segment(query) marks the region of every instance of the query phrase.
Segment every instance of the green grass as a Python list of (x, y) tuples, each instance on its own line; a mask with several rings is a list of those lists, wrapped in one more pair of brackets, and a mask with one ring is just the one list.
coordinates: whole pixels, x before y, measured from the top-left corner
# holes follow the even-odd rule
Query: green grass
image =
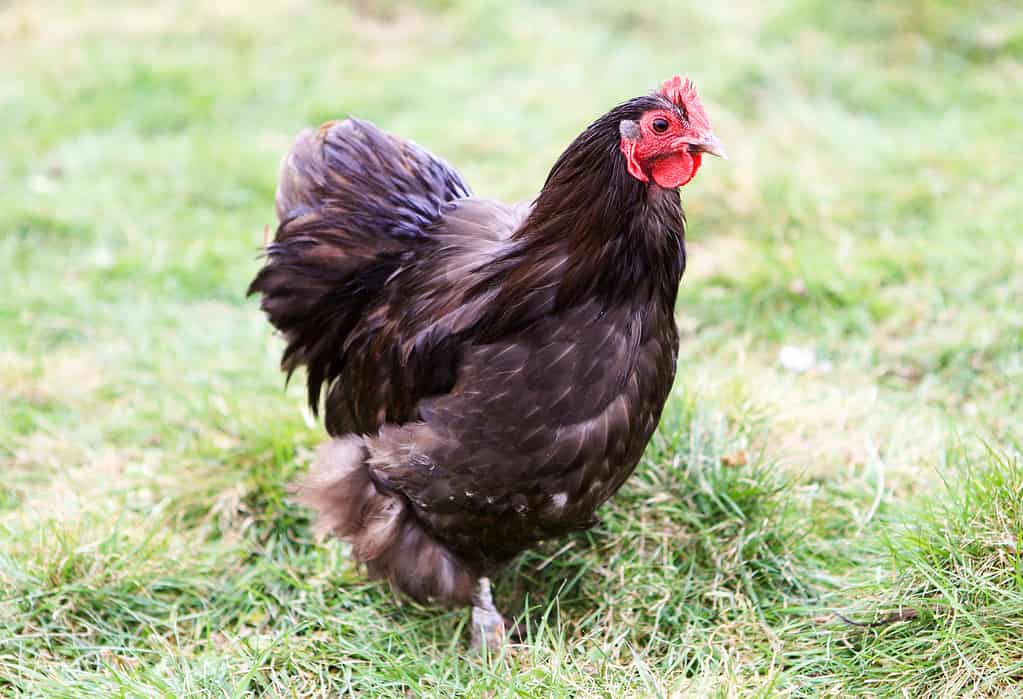
[[(623, 2), (391, 2), (195, 3), (8, 3), (0, 5), (0, 613), (0, 695), (53, 697), (438, 696), (1015, 696), (1023, 679), (1023, 253), (1023, 112), (1023, 13), (1017, 3), (914, 0), (890, 5), (809, 0), (727, 3)], [(601, 526), (526, 554), (498, 580), (499, 604), (526, 613), (530, 640), (495, 659), (467, 654), (467, 616), (400, 603), (381, 585), (364, 581), (339, 544), (315, 545), (305, 511), (287, 502), (284, 485), (307, 464), (323, 433), (303, 411), (301, 381), (286, 389), (276, 367), (281, 346), (245, 292), (272, 209), (277, 162), (299, 128), (351, 112), (418, 141), (456, 164), (478, 193), (508, 199), (532, 197), (558, 152), (596, 115), (678, 71), (693, 76), (732, 160), (711, 162), (685, 191), (691, 260), (677, 309), (683, 339), (677, 387), (637, 474), (602, 512)], [(813, 349), (819, 362), (804, 375), (787, 371), (777, 357), (787, 344)]]

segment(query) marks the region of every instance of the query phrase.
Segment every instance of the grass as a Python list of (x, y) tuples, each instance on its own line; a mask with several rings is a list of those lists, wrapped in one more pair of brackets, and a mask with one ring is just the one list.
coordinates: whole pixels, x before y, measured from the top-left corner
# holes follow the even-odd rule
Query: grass
[[(1012, 2), (913, 0), (890, 6), (829, 2), (643, 3), (356, 2), (223, 3), (28, 3), (0, 5), (0, 602), (0, 696), (52, 697), (439, 696), (1015, 696), (1023, 678), (1023, 392), (1023, 281), (1020, 81), (1023, 77), (1023, 12)], [(694, 76), (732, 161), (710, 163), (683, 193), (690, 222), (690, 263), (677, 310), (683, 337), (678, 384), (637, 474), (604, 510), (599, 528), (526, 554), (497, 583), (500, 604), (527, 611), (530, 642), (494, 659), (466, 653), (466, 615), (397, 603), (383, 586), (363, 580), (340, 545), (311, 541), (306, 512), (286, 501), (284, 488), (323, 436), (303, 410), (300, 382), (286, 390), (275, 367), (281, 346), (243, 290), (256, 269), (263, 228), (270, 221), (276, 164), (299, 128), (351, 112), (414, 139), (456, 163), (478, 193), (509, 199), (532, 197), (560, 149), (592, 118), (676, 71)], [(778, 363), (786, 345), (811, 350), (815, 366), (797, 375)]]

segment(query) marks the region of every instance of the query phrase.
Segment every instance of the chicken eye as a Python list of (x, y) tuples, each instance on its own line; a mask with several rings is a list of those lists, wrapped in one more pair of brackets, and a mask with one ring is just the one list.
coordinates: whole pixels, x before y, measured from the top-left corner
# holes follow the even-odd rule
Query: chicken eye
[(651, 127), (655, 133), (663, 133), (667, 131), (669, 126), (669, 122), (663, 118), (655, 118), (651, 123)]

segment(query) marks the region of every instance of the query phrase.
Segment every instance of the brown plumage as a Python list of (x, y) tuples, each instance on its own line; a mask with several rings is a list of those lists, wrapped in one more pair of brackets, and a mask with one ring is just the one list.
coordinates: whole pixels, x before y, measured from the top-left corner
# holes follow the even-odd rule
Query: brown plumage
[(493, 610), (476, 585), (533, 543), (593, 526), (597, 508), (617, 490), (635, 467), (656, 425), (673, 380), (678, 342), (672, 309), (685, 261), (679, 187), (696, 174), (702, 153), (718, 150), (692, 85), (674, 79), (657, 93), (627, 101), (593, 123), (560, 156), (535, 202), (511, 206), (473, 196), (455, 171), (422, 149), (354, 118), (302, 133), (283, 163), (276, 202), (280, 226), (249, 292), (262, 293), (262, 308), (287, 341), (281, 367), (287, 372), (306, 366), (310, 406), (316, 411), (322, 397), (329, 441), (321, 447), (311, 474), (299, 486), (300, 498), (317, 512), (317, 528), (351, 542), (354, 556), (374, 575), (418, 600), (448, 605), (475, 604)]

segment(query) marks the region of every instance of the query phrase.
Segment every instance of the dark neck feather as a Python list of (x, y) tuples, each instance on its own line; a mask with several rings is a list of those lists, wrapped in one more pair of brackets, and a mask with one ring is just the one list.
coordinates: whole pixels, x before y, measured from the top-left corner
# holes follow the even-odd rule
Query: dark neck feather
[(624, 305), (644, 306), (655, 303), (671, 314), (685, 262), (684, 221), (678, 192), (639, 182), (629, 174), (619, 148), (619, 121), (638, 118), (648, 109), (661, 105), (657, 97), (642, 97), (623, 104), (596, 121), (567, 148), (554, 165), (528, 219), (509, 242), (507, 250), (490, 265), (490, 274), (468, 294), (495, 292), (490, 313), (480, 321), (492, 331), (530, 322), (537, 317), (595, 299), (606, 309)]
[(642, 183), (629, 174), (619, 148), (619, 123), (624, 119), (638, 119), (646, 110), (659, 106), (657, 97), (642, 97), (621, 105), (596, 121), (566, 149), (553, 167), (529, 217), (516, 236), (525, 259), (543, 269), (545, 260), (565, 260), (561, 270), (551, 270), (558, 278), (558, 306), (595, 295), (612, 302), (629, 300), (648, 301), (654, 296), (673, 304), (684, 265), (684, 224), (678, 190)]

